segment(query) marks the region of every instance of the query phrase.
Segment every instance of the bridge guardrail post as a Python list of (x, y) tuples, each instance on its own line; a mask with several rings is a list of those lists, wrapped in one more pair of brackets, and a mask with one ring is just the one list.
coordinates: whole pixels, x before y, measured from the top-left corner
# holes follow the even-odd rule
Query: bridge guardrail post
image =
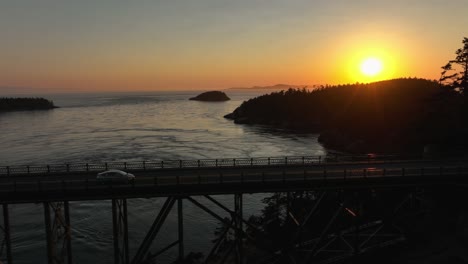
[(233, 161), (233, 165), (235, 168), (236, 164), (236, 159), (234, 157)]
[(179, 160), (179, 168), (182, 168), (182, 160)]
[(216, 159), (215, 162), (215, 166), (218, 167), (218, 159)]
[(199, 169), (200, 167), (200, 160), (197, 160), (198, 166)]
[(10, 167), (8, 166), (6, 167), (7, 171), (7, 176), (10, 176)]
[(27, 174), (30, 174), (30, 167), (31, 166), (27, 165)]
[(250, 162), (251, 160), (250, 165), (252, 168), (253, 164), (253, 158), (251, 158)]
[(164, 167), (164, 161), (162, 159), (161, 164), (161, 169), (165, 168)]
[(108, 164), (109, 163), (105, 162), (105, 170), (108, 170)]
[(86, 163), (86, 171), (89, 172), (89, 165), (90, 164)]
[(47, 173), (51, 174), (50, 173), (50, 165), (47, 165)]
[(127, 162), (124, 162), (124, 169), (127, 170)]
[(70, 171), (70, 164), (67, 163), (66, 165), (67, 171), (68, 174)]
[(270, 157), (268, 157), (268, 166), (270, 166)]
[(289, 165), (288, 164), (288, 159), (289, 158), (285, 157), (285, 166)]
[(321, 164), (321, 156), (319, 156), (319, 164)]
[(302, 160), (302, 164), (304, 167), (305, 163), (305, 157), (303, 155)]
[(145, 161), (141, 162), (143, 163), (143, 170), (146, 171), (146, 162)]

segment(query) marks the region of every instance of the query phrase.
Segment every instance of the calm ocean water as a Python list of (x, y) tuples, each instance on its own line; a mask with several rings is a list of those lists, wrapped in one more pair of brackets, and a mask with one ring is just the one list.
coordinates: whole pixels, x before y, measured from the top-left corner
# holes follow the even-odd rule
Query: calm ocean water
[[(133, 161), (160, 159), (186, 159), (256, 157), (299, 155), (323, 155), (326, 151), (317, 141), (317, 134), (295, 134), (260, 126), (235, 125), (229, 120), (224, 119), (223, 115), (231, 112), (245, 100), (265, 93), (265, 91), (226, 91), (232, 101), (217, 103), (200, 102), (186, 100), (199, 92), (116, 93), (98, 94), (43, 95), (62, 108), (48, 111), (0, 113), (0, 165), (17, 165), (72, 162)], [(71, 202), (72, 243), (74, 263), (113, 263), (111, 201)], [(12, 226), (13, 252), (15, 263), (47, 263), (42, 204), (12, 205), (10, 211)], [(206, 253), (210, 248), (217, 221), (200, 209), (184, 202), (186, 251), (200, 251)], [(129, 218), (130, 254), (134, 254), (165, 199), (129, 199)], [(177, 239), (176, 210), (173, 210), (152, 247), (153, 252)], [(261, 200), (266, 194), (244, 196), (244, 216), (259, 213), (262, 207)], [(162, 263), (168, 263), (174, 259), (175, 251), (171, 251), (157, 259)], [(231, 196), (216, 197), (228, 206), (233, 208), (233, 200)], [(223, 215), (228, 216), (219, 210), (214, 210)]]

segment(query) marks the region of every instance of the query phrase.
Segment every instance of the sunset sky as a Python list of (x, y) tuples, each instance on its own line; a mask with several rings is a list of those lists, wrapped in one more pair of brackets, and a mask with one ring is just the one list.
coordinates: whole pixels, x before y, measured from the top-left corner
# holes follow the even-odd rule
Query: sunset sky
[[(313, 0), (144, 0), (138, 1), (116, 0), (79, 0), (75, 1), (53, 0), (0, 0), (0, 94), (29, 87), (27, 91), (50, 92), (94, 91), (131, 91), (179, 89), (218, 89), (242, 86), (286, 84), (328, 84), (362, 82), (400, 77), (439, 78), (440, 67), (454, 57), (455, 50), (461, 47), (462, 37), (468, 37), (468, 0)], [(360, 69), (362, 62), (373, 57), (383, 65), (380, 73), (367, 77)]]

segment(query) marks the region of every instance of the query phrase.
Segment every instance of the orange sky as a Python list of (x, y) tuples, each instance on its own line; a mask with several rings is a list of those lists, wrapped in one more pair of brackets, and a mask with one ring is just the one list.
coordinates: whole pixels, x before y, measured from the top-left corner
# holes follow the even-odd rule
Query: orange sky
[[(79, 1), (64, 3), (48, 0), (43, 1), (21, 0), (0, 3), (0, 33), (2, 40), (0, 47), (0, 95), (8, 87), (29, 87), (35, 91), (49, 92), (104, 91), (131, 91), (181, 89), (218, 89), (243, 86), (286, 84), (329, 84), (362, 82), (401, 77), (417, 77), (437, 79), (440, 73), (440, 67), (453, 57), (464, 36), (468, 36), (468, 6), (465, 0), (440, 1), (436, 0), (392, 1), (307, 1), (303, 0), (283, 1), (223, 1), (200, 0), (192, 2), (166, 1), (129, 2), (101, 1)], [(383, 72), (373, 78), (364, 77), (359, 70), (361, 61), (370, 57), (381, 59), (383, 66)]]

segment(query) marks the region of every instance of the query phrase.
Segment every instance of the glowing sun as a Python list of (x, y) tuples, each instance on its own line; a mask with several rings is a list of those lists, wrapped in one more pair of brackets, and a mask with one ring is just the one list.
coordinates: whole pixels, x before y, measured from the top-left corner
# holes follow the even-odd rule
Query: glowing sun
[(381, 72), (383, 68), (382, 62), (378, 59), (374, 58), (368, 58), (362, 62), (360, 68), (362, 73), (367, 76), (375, 76)]

